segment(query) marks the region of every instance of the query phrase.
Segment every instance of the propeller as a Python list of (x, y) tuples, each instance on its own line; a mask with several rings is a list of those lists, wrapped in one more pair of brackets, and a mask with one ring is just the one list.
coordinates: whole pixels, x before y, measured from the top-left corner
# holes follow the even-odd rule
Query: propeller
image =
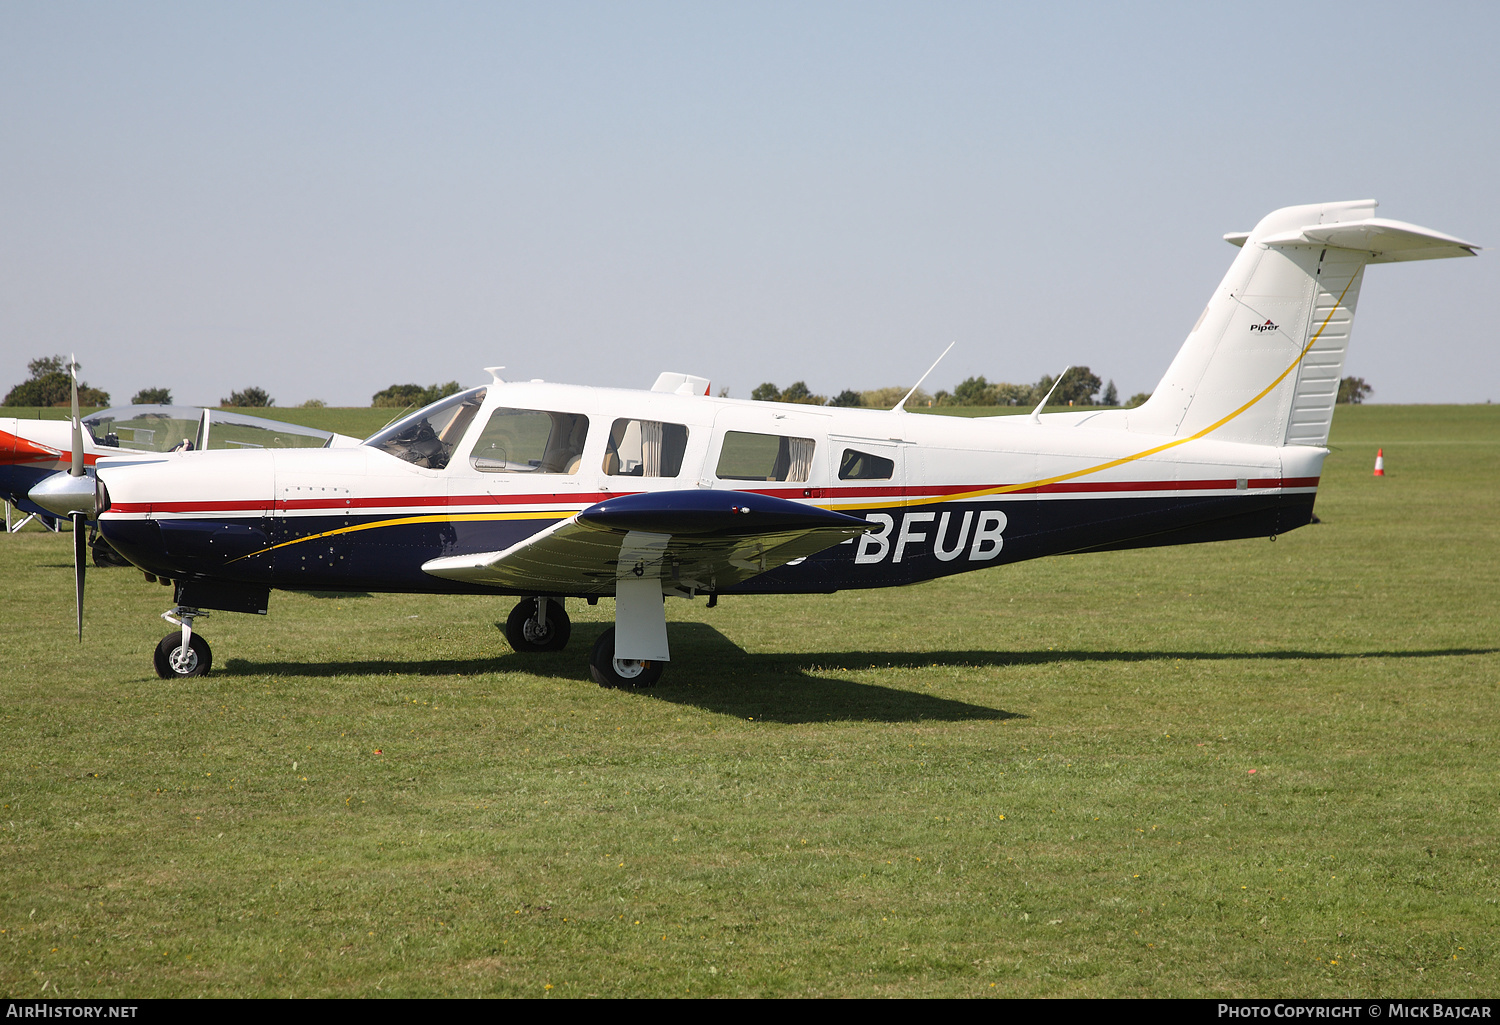
[[(84, 512), (75, 510), (69, 513), (73, 531), (73, 547), (77, 625), (78, 638), (81, 643), (83, 628), (83, 602), (87, 555), (86, 523), (88, 515)], [(70, 356), (72, 435), (71, 463), (68, 475), (73, 478), (84, 478), (84, 447), (79, 406), (79, 397), (76, 358)]]

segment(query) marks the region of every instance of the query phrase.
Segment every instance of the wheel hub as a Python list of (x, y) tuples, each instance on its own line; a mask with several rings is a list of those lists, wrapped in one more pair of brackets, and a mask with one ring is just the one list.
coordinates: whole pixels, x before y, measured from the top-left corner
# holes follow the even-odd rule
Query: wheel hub
[(535, 618), (529, 618), (523, 623), (522, 632), (528, 642), (539, 645), (545, 643), (551, 636), (553, 631), (550, 623), (545, 626), (540, 625)]
[(623, 679), (633, 679), (641, 675), (649, 664), (645, 661), (641, 660), (615, 658), (612, 663), (615, 674)]
[(168, 661), (173, 671), (182, 675), (190, 675), (197, 666), (198, 662), (197, 652), (190, 646), (179, 646), (172, 651)]

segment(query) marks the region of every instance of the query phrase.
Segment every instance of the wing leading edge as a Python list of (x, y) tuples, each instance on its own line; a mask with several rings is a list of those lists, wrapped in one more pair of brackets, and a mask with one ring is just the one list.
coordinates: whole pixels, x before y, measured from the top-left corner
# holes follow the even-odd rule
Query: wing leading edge
[(491, 586), (518, 593), (559, 593), (579, 595), (612, 595), (621, 580), (660, 579), (662, 591), (715, 592), (862, 534), (872, 527), (866, 520), (812, 506), (748, 492), (695, 490), (633, 494), (596, 504), (503, 551), (439, 558), (426, 562), (421, 569), (434, 576)]

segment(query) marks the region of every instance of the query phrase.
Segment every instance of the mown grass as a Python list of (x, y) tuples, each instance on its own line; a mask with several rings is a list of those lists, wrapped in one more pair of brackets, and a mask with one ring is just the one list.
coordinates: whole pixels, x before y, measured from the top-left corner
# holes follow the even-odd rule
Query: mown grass
[[(559, 656), (514, 656), (497, 630), (509, 600), (275, 595), (270, 618), (218, 615), (201, 625), (215, 647), (213, 676), (164, 684), (149, 669), (169, 592), (126, 569), (90, 573), (85, 644), (73, 640), (68, 537), (37, 533), (1, 538), (0, 701), (1, 986), (12, 996), (365, 995), (1388, 995), (1492, 996), (1497, 982), (1497, 732), (1500, 416), (1493, 407), (1341, 408), (1314, 525), (1277, 539), (1042, 560), (906, 589), (805, 598), (727, 598), (717, 609), (672, 602), (674, 662), (654, 693), (605, 692), (587, 681), (585, 654), (612, 611), (576, 605), (573, 645)], [(1389, 477), (1369, 476), (1377, 444), (1384, 446)]]

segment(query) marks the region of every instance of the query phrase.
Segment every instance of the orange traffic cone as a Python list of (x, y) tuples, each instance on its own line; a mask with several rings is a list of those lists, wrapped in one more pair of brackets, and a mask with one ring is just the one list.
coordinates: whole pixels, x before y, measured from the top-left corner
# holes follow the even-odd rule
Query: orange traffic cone
[(1383, 460), (1383, 447), (1378, 449), (1374, 467), (1373, 476), (1385, 476)]

